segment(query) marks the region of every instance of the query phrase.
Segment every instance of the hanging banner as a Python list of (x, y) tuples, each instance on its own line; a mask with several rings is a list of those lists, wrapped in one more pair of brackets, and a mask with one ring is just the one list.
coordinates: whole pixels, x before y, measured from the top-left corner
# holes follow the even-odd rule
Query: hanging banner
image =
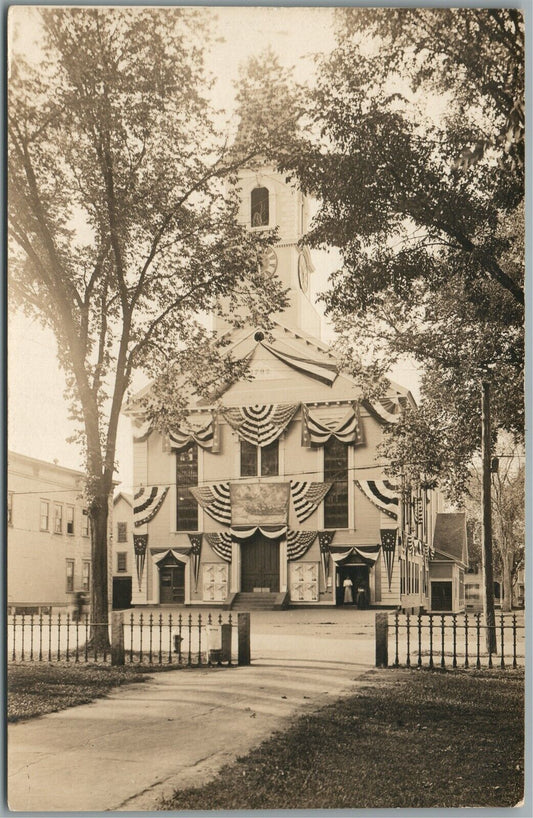
[(397, 488), (387, 480), (355, 480), (355, 484), (364, 495), (381, 511), (393, 519), (397, 519), (399, 502)]
[(397, 537), (397, 528), (392, 529), (381, 529), (381, 540), (383, 555), (387, 570), (389, 590), (391, 590), (391, 584), (393, 569), (393, 564), (396, 547)]
[(332, 385), (338, 375), (337, 365), (328, 361), (322, 360), (318, 361), (311, 358), (294, 355), (273, 345), (263, 342), (261, 345), (273, 355), (291, 367), (308, 375), (328, 385)]
[(290, 422), (298, 408), (299, 404), (290, 404), (258, 405), (245, 407), (227, 408), (222, 409), (221, 413), (230, 426), (234, 429), (241, 438), (254, 445), (261, 447), (269, 445), (278, 438)]
[(231, 523), (231, 506), (229, 482), (212, 485), (208, 487), (195, 487), (188, 489), (206, 513), (216, 521), (229, 526)]
[(302, 445), (307, 447), (314, 446), (323, 446), (332, 436), (344, 444), (359, 445), (363, 443), (362, 431), (359, 416), (358, 404), (352, 404), (339, 422), (336, 418), (329, 421), (323, 417), (318, 418), (316, 413), (303, 403), (302, 408)]
[(296, 515), (300, 523), (304, 522), (316, 509), (331, 488), (332, 483), (312, 482), (294, 481), (290, 481), (290, 487), (293, 504)]
[(374, 565), (378, 557), (381, 545), (365, 546), (354, 546), (338, 546), (330, 549), (331, 557), (335, 564), (366, 564), (370, 566)]
[(139, 527), (151, 521), (156, 515), (163, 503), (169, 490), (168, 486), (148, 486), (140, 488), (138, 492), (134, 495), (134, 527)]
[(300, 559), (309, 549), (317, 537), (317, 531), (311, 531), (295, 530), (289, 529), (287, 533), (287, 553), (288, 561), (294, 561)]
[(198, 534), (187, 534), (191, 543), (191, 551), (193, 567), (193, 571), (195, 584), (195, 590), (197, 590), (199, 571), (202, 540), (202, 533)]
[(325, 584), (327, 588), (327, 582), (329, 575), (329, 566), (330, 546), (336, 532), (334, 531), (320, 531), (318, 533), (320, 552)]
[(139, 590), (141, 592), (142, 580), (146, 556), (148, 538), (148, 534), (133, 534), (134, 546), (134, 551)]
[(209, 545), (215, 554), (225, 561), (230, 563), (232, 559), (232, 537), (230, 532), (220, 532), (218, 533), (206, 533), (205, 537)]
[(289, 483), (232, 483), (230, 487), (231, 509), (231, 521), (232, 527), (273, 526), (286, 526), (288, 521), (289, 495)]
[(211, 416), (206, 425), (194, 424), (189, 422), (178, 429), (174, 429), (168, 433), (168, 436), (171, 449), (178, 451), (182, 451), (195, 442), (200, 447), (213, 453), (219, 453), (219, 428), (216, 416)]

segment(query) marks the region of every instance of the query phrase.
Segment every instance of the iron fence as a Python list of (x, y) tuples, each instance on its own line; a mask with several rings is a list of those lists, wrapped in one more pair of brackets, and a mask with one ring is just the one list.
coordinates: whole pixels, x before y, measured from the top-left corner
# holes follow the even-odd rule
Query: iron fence
[[(501, 614), (495, 618), (495, 625), (487, 625), (482, 614), (434, 614), (402, 615), (397, 611), (393, 617), (392, 628), (389, 627), (389, 649), (393, 641), (393, 651), (389, 650), (389, 655), (394, 654), (393, 666), (400, 667), (459, 668), (516, 668), (525, 664), (525, 629), (522, 616), (518, 618), (516, 614)], [(493, 631), (490, 645), (494, 650), (487, 647), (487, 633), (489, 628)]]
[[(224, 663), (230, 665), (234, 662), (232, 633), (236, 630), (237, 623), (230, 613), (224, 620), (222, 613), (177, 614), (159, 615), (132, 612), (122, 626), (122, 639), (126, 663), (152, 666), (175, 665), (198, 666)], [(91, 638), (94, 627), (98, 624), (91, 621), (88, 614), (80, 617), (59, 613), (55, 615), (48, 613), (11, 615), (7, 623), (7, 653), (9, 662), (88, 663), (110, 663), (112, 658), (111, 641), (113, 637), (111, 623), (108, 624), (110, 640), (108, 646), (98, 650)]]

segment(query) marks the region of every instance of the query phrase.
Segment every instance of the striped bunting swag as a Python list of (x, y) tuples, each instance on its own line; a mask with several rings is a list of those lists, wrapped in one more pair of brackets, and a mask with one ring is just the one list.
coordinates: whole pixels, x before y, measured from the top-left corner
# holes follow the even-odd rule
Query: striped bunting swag
[(229, 526), (231, 523), (231, 506), (229, 482), (225, 482), (206, 487), (197, 487), (189, 489), (193, 496), (204, 510), (216, 521)]
[(213, 415), (205, 427), (198, 429), (186, 427), (170, 431), (168, 436), (171, 448), (176, 450), (181, 451), (188, 447), (191, 443), (195, 443), (203, 449), (207, 449), (216, 454), (219, 450), (219, 440), (217, 417)]
[(295, 512), (299, 522), (303, 522), (312, 514), (331, 488), (332, 483), (294, 481), (290, 481), (291, 494)]
[(289, 561), (294, 561), (300, 559), (308, 550), (316, 538), (317, 536), (317, 531), (311, 531), (293, 530), (289, 529), (287, 533), (287, 556)]
[(270, 444), (280, 436), (298, 409), (299, 404), (275, 404), (273, 405), (257, 405), (246, 407), (225, 408), (221, 410), (223, 416), (229, 424), (238, 434), (242, 438), (251, 444), (263, 447)]
[(397, 490), (388, 480), (355, 480), (355, 484), (366, 497), (381, 511), (393, 519), (398, 519), (398, 507), (399, 503)]
[(396, 400), (386, 397), (382, 397), (381, 399), (373, 401), (369, 400), (364, 400), (364, 405), (375, 418), (382, 423), (391, 424), (398, 424), (401, 418), (402, 404), (406, 401)]
[(139, 527), (149, 522), (156, 515), (164, 501), (169, 490), (168, 486), (162, 487), (156, 486), (148, 487), (141, 487), (134, 497), (134, 527)]
[(314, 417), (310, 409), (304, 404), (302, 408), (302, 445), (309, 447), (310, 445), (319, 446), (323, 445), (333, 436), (342, 443), (358, 445), (363, 442), (357, 404), (352, 405), (341, 421), (323, 422)]
[(226, 532), (221, 532), (219, 533), (206, 533), (205, 537), (209, 545), (216, 555), (227, 562), (231, 562), (232, 558), (232, 537), (230, 533)]

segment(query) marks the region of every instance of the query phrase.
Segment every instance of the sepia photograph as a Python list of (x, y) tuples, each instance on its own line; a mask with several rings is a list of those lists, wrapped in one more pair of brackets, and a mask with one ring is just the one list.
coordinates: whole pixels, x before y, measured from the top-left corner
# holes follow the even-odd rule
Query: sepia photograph
[(6, 807), (24, 813), (245, 811), (491, 808), (493, 814), (533, 814), (526, 758), (526, 539), (526, 447), (526, 310), (525, 43), (528, 7), (508, 6), (106, 6), (90, 5), (11, 5), (6, 16), (7, 404), (5, 565)]

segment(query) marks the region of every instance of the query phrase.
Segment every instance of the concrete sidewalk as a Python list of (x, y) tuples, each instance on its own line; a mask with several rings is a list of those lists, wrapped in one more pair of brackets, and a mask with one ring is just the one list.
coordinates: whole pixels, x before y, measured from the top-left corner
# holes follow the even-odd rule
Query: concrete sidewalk
[(286, 727), (291, 717), (354, 691), (369, 665), (307, 658), (290, 660), (264, 657), (249, 667), (213, 669), (190, 669), (154, 674), (149, 682), (116, 689), (108, 698), (23, 723), (10, 725), (8, 733), (8, 802), (12, 811), (61, 811), (152, 810), (160, 797), (170, 795), (175, 788), (200, 784), (214, 776), (221, 767), (258, 744), (275, 730)]

